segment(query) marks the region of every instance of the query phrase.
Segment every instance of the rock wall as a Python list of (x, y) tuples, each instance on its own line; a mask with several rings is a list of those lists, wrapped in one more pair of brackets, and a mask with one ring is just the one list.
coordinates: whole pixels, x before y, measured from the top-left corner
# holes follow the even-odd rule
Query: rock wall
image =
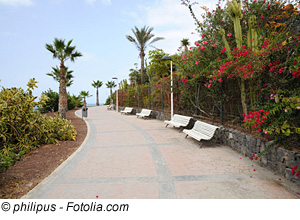
[[(261, 153), (273, 143), (272, 141), (266, 141), (248, 134), (243, 133), (233, 129), (221, 127), (221, 128), (217, 130), (215, 135), (213, 139), (214, 142), (218, 142), (228, 146), (234, 149), (243, 155), (250, 158), (254, 153), (257, 157)], [(290, 151), (276, 145), (272, 145), (270, 149), (260, 156), (257, 161), (260, 165), (278, 173), (285, 177), (289, 180), (296, 183), (300, 186), (300, 177), (296, 177), (295, 175), (292, 175), (292, 167), (296, 166), (300, 166), (300, 151)]]

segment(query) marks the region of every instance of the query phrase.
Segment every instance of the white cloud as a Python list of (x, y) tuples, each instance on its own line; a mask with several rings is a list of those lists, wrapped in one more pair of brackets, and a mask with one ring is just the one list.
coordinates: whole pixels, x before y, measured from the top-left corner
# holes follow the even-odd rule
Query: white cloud
[[(177, 53), (177, 49), (180, 45), (180, 41), (184, 38), (188, 38), (192, 47), (195, 41), (200, 39), (197, 32), (195, 33), (195, 23), (192, 17), (188, 8), (181, 4), (181, 0), (160, 0), (150, 7), (145, 8), (147, 17), (146, 21), (148, 26), (154, 27), (154, 32), (155, 36), (164, 37), (166, 40), (159, 41), (154, 44), (155, 47), (162, 48), (166, 53), (173, 54)], [(218, 0), (206, 1), (202, 0), (198, 4), (193, 6), (193, 9), (198, 19), (200, 19), (201, 15), (204, 11), (199, 6), (207, 6), (212, 10)], [(191, 34), (192, 31), (194, 34)]]
[[(144, 24), (144, 20), (139, 16), (139, 14), (133, 11), (124, 11), (126, 10), (122, 11), (122, 13), (126, 16), (131, 17), (129, 18), (133, 18), (133, 19), (137, 25), (142, 25)], [(132, 23), (131, 19), (130, 22), (131, 23)]]
[(111, 0), (102, 0), (102, 3), (106, 5), (111, 5)]
[[(105, 5), (110, 5), (111, 4), (111, 0), (101, 0), (101, 2)], [(92, 5), (98, 0), (85, 0), (88, 4)]]
[(32, 0), (0, 0), (0, 4), (4, 4), (13, 6), (17, 6), (22, 5), (29, 6), (33, 4)]
[(85, 0), (87, 3), (93, 5), (96, 1), (97, 0)]

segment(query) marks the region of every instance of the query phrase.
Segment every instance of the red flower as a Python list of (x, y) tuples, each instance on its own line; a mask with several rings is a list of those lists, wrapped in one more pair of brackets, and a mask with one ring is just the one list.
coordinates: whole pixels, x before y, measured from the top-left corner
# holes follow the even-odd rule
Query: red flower
[(226, 50), (226, 48), (223, 48), (221, 51), (221, 53), (224, 53)]
[(180, 80), (183, 81), (185, 83), (189, 82), (188, 81), (188, 77), (184, 77)]
[(297, 170), (297, 166), (293, 166), (295, 167), (292, 167), (292, 174), (294, 175), (295, 174), (295, 170)]

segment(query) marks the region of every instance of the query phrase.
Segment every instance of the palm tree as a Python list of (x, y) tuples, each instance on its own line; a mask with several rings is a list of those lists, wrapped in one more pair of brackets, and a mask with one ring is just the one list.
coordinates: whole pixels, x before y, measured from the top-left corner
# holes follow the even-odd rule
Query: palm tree
[(112, 88), (113, 88), (117, 86), (114, 81), (109, 81), (106, 83), (106, 87), (109, 88), (110, 88), (110, 104), (113, 104), (112, 97)]
[(60, 76), (59, 97), (59, 113), (61, 116), (61, 118), (66, 118), (67, 104), (67, 99), (66, 82), (66, 78), (65, 71), (66, 73), (66, 68), (64, 65), (65, 61), (69, 59), (73, 62), (75, 62), (75, 59), (83, 55), (80, 52), (76, 51), (76, 46), (71, 46), (71, 44), (73, 40), (68, 41), (67, 45), (66, 43), (65, 45), (65, 40), (54, 38), (53, 45), (49, 44), (45, 45), (46, 49), (52, 53), (53, 54), (53, 58), (56, 58), (60, 60)]
[(181, 46), (183, 46), (185, 51), (186, 54), (188, 51), (188, 47), (190, 44), (189, 39), (185, 38), (184, 37), (181, 41)]
[(82, 100), (82, 96), (81, 95), (75, 96), (77, 95), (72, 95), (72, 100), (74, 103), (74, 108), (77, 109), (78, 103), (79, 105)]
[[(68, 67), (65, 67), (65, 75), (66, 83), (66, 87), (70, 87), (73, 83), (73, 80), (71, 80), (75, 77), (72, 75), (73, 71), (71, 69), (69, 72)], [(52, 72), (50, 73), (46, 73), (46, 75), (53, 77), (54, 80), (58, 82), (60, 82), (60, 70), (58, 66), (54, 67), (56, 68), (52, 67)]]
[(93, 81), (92, 86), (97, 89), (96, 92), (96, 97), (97, 95), (96, 100), (96, 105), (99, 106), (99, 97), (98, 88), (100, 88), (103, 84), (103, 82), (98, 80), (96, 81), (97, 82)]
[(134, 33), (135, 38), (129, 35), (126, 35), (126, 38), (136, 46), (139, 51), (139, 55), (141, 59), (141, 78), (142, 84), (144, 81), (144, 65), (145, 51), (148, 45), (149, 45), (157, 41), (164, 39), (165, 38), (159, 37), (155, 37), (153, 40), (154, 34), (151, 33), (153, 30), (152, 26), (151, 28), (145, 26), (139, 30), (135, 25), (134, 29), (132, 29), (133, 35)]
[(80, 96), (84, 98), (84, 107), (86, 107), (86, 98), (93, 96), (89, 94), (89, 91), (81, 91), (80, 94)]

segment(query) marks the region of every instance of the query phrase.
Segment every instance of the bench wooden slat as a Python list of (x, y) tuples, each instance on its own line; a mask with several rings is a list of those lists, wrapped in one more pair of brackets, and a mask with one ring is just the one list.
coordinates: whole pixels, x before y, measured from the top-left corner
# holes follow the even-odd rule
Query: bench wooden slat
[(175, 127), (186, 127), (189, 123), (191, 119), (191, 117), (175, 114), (172, 119), (173, 120), (167, 121), (169, 120), (166, 120), (163, 122), (167, 124), (166, 127), (169, 125), (173, 125)]
[(114, 108), (114, 104), (110, 105), (108, 105), (107, 108), (107, 110), (112, 110)]
[(137, 117), (142, 117), (142, 118), (146, 117), (150, 117), (152, 110), (146, 109), (142, 109), (141, 113), (136, 113)]
[(121, 115), (122, 113), (126, 114), (130, 114), (132, 112), (133, 108), (128, 107), (124, 107), (126, 108), (122, 111), (121, 110)]
[(194, 126), (191, 130), (185, 129), (182, 131), (188, 135), (186, 136), (190, 136), (199, 141), (203, 139), (204, 140), (209, 140), (213, 137), (215, 132), (219, 127), (203, 122), (198, 120), (198, 121), (195, 122)]

